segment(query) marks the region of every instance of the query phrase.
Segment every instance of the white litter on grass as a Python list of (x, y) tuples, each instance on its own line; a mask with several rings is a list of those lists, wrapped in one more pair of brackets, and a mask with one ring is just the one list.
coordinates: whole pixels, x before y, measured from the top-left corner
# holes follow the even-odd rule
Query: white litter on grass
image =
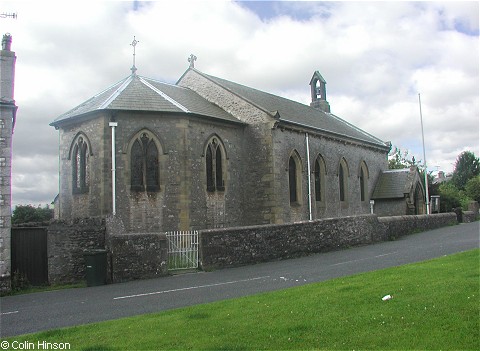
[(386, 296), (382, 297), (382, 300), (385, 301), (392, 299), (394, 297), (391, 295), (384, 295)]

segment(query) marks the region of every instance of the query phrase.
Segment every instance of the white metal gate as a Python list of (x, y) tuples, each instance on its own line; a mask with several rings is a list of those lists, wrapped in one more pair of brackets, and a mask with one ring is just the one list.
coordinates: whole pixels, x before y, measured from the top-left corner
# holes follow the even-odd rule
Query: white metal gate
[(190, 269), (194, 269), (198, 268), (198, 231), (176, 231), (172, 232), (167, 232), (166, 235), (168, 243), (168, 270)]

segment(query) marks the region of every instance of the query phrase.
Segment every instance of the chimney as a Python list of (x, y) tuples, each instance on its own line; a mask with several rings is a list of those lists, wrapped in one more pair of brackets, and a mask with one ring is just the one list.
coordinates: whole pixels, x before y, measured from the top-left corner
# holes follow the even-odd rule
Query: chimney
[(0, 100), (2, 104), (10, 104), (14, 105), (14, 77), (16, 57), (14, 52), (11, 51), (12, 36), (8, 33), (3, 35), (2, 44), (2, 49), (0, 52), (0, 77)]
[(2, 50), (11, 51), (11, 47), (12, 39), (11, 35), (9, 33), (5, 33), (2, 40)]

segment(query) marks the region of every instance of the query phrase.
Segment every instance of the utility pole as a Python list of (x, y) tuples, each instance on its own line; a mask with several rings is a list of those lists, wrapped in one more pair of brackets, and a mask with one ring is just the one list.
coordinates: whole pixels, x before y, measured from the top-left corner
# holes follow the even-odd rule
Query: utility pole
[(421, 103), (420, 96), (420, 92), (418, 95), (419, 100), (420, 118), (421, 124), (422, 140), (423, 148), (423, 152), (425, 167), (424, 173), (425, 183), (425, 187), (426, 207), (426, 215), (430, 214), (429, 193), (428, 186), (427, 165), (425, 147), (424, 134), (423, 121)]

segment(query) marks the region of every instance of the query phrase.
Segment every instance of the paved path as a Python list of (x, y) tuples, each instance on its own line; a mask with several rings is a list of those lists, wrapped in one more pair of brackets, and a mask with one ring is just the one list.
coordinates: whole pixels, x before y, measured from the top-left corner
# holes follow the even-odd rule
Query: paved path
[(447, 227), (404, 237), (398, 240), (300, 258), (208, 272), (193, 273), (140, 281), (96, 287), (72, 289), (5, 297), (0, 299), (0, 337), (10, 336), (136, 315), (249, 295), (322, 281), (337, 277), (415, 262), (463, 251), (479, 247), (479, 222)]

